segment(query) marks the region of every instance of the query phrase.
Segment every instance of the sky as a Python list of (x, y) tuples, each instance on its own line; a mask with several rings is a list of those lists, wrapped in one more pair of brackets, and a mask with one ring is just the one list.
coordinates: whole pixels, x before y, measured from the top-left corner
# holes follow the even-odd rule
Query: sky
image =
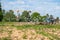
[(19, 10), (20, 11), (20, 15), (22, 11), (25, 10), (31, 10), (32, 12), (36, 12), (35, 11), (40, 13), (42, 15), (46, 15), (48, 12), (49, 15), (53, 15), (55, 17), (60, 17), (60, 0), (1, 0), (2, 4), (2, 9), (5, 9), (6, 11), (10, 10), (14, 10), (15, 12), (15, 14), (17, 14), (16, 11)]

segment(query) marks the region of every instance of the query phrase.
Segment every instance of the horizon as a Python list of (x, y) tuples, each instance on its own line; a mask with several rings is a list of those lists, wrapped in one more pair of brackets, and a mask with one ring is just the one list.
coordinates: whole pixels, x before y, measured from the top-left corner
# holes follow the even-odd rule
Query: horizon
[(49, 15), (53, 15), (55, 17), (59, 17), (60, 19), (60, 0), (1, 0), (2, 4), (2, 9), (6, 10), (6, 11), (10, 10), (14, 10), (15, 14), (17, 15), (16, 11), (15, 13), (16, 10), (20, 10), (20, 15), (22, 11), (27, 10), (31, 10), (33, 13), (35, 11), (41, 13), (39, 14), (44, 15), (48, 13)]

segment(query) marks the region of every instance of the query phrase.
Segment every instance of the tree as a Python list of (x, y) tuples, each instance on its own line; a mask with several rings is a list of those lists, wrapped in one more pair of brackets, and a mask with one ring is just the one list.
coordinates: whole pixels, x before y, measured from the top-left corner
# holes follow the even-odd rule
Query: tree
[(30, 16), (29, 11), (23, 11), (21, 17), (21, 21), (28, 22), (30, 21)]
[(59, 17), (56, 17), (56, 22), (59, 23)]
[(50, 15), (50, 20), (52, 24), (54, 23), (54, 19), (53, 15)]
[(50, 15), (50, 19), (53, 19), (53, 15)]
[(5, 15), (6, 11), (4, 10), (2, 10), (3, 16)]
[(37, 22), (35, 21), (39, 21), (40, 15), (38, 12), (33, 12), (35, 13), (32, 13), (31, 17), (32, 21)]
[(0, 4), (0, 21), (2, 21), (3, 17), (3, 15), (1, 5), (1, 1)]
[(13, 21), (11, 22), (16, 21), (16, 16), (14, 15), (14, 11), (13, 10), (9, 10), (9, 11), (5, 13), (4, 18), (5, 22), (6, 21), (10, 22)]
[(3, 20), (1, 21), (4, 21), (4, 19), (6, 11), (4, 10), (2, 10), (3, 16)]
[(41, 16), (40, 18), (40, 22), (46, 22), (46, 16)]
[(49, 14), (46, 14), (46, 17), (49, 17)]
[(44, 21), (46, 24), (50, 24), (50, 19), (49, 14), (46, 14), (44, 18)]

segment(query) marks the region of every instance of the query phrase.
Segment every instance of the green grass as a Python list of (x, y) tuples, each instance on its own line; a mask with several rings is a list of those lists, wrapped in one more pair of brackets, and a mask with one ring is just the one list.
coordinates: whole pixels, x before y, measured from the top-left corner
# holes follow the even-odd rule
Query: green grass
[(9, 26), (13, 26), (14, 28), (14, 26), (19, 29), (20, 27), (20, 29), (29, 28), (39, 29), (44, 28), (56, 28), (60, 29), (60, 25), (54, 25), (56, 24), (52, 25), (25, 25), (21, 26), (19, 25), (17, 26), (13, 24), (16, 22), (0, 22), (0, 26), (4, 26), (10, 24), (12, 24)]
[(39, 32), (36, 33), (41, 34), (47, 37), (51, 40), (57, 39), (55, 40), (60, 40), (60, 38), (56, 35), (50, 34), (43, 31)]
[(53, 40), (52, 36), (43, 31), (39, 32), (36, 33), (41, 34), (42, 34), (42, 35), (47, 37), (51, 40)]
[(27, 39), (27, 35), (25, 33), (23, 36), (23, 39)]
[(11, 40), (11, 38), (10, 37), (6, 37), (4, 38), (0, 38), (0, 40)]
[(45, 28), (55, 28), (60, 29), (60, 25), (25, 25), (21, 26), (13, 26), (11, 27), (16, 27), (18, 29), (23, 29), (32, 28), (38, 30)]

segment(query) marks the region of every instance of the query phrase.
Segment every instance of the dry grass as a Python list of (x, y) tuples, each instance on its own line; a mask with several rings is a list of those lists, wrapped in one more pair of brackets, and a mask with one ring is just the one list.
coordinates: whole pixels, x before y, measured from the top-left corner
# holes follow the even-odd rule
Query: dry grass
[[(4, 25), (5, 23), (1, 25), (0, 26), (0, 40), (60, 40), (60, 27), (57, 25), (17, 25), (16, 24), (16, 23), (6, 23), (6, 25)], [(15, 24), (14, 26), (13, 24), (14, 24)], [(17, 23), (18, 24), (20, 23)], [(8, 24), (8, 25), (7, 26), (7, 24)], [(11, 24), (11, 25), (10, 26), (10, 24)]]

